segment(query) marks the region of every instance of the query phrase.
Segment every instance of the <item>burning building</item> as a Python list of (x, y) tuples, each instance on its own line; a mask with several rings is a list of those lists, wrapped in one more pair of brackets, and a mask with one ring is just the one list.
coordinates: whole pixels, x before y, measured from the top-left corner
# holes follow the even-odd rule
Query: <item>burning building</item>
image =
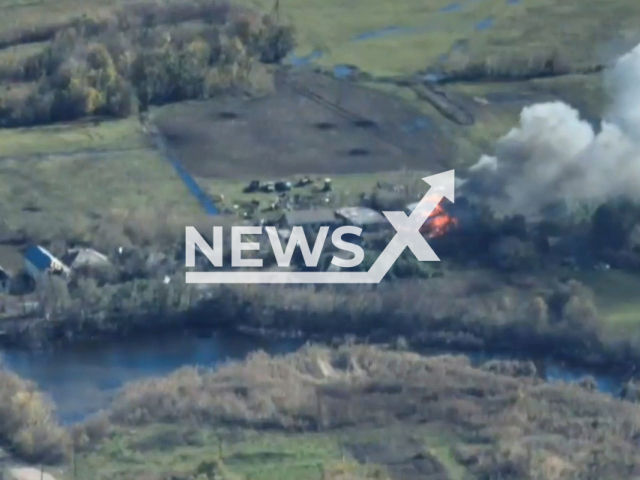
[[(433, 199), (434, 206), (433, 211), (428, 217), (425, 217), (425, 222), (421, 228), (421, 232), (429, 238), (433, 238), (440, 237), (454, 230), (465, 230), (473, 227), (478, 220), (478, 214), (475, 207), (467, 198), (463, 197), (457, 198), (455, 203), (451, 203), (444, 199), (438, 202), (440, 196), (434, 196)], [(419, 202), (415, 202), (405, 206), (405, 212), (408, 216), (415, 210)]]
[[(435, 205), (433, 207), (433, 212), (427, 217), (425, 212), (425, 222), (419, 231), (429, 238), (441, 236), (451, 229), (458, 225), (458, 220), (452, 216), (438, 203), (441, 197), (437, 196), (434, 196), (432, 201)], [(408, 216), (415, 210), (419, 203), (420, 202), (415, 202), (406, 206), (405, 212)]]

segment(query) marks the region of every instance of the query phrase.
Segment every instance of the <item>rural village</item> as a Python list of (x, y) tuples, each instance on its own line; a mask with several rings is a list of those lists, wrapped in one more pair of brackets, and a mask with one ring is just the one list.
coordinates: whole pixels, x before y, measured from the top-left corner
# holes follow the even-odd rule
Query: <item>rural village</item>
[[(0, 0), (0, 480), (631, 480), (640, 479), (640, 135), (640, 3), (629, 0), (459, 0), (351, 0), (232, 0)], [(211, 246), (216, 227), (276, 227), (252, 240), (259, 248), (242, 252), (242, 258), (259, 258), (267, 271), (342, 272), (330, 259), (353, 255), (334, 246), (331, 234), (345, 225), (362, 231), (348, 240), (364, 249), (364, 261), (348, 271), (368, 272), (397, 233), (388, 212), (411, 214), (426, 203), (434, 208), (419, 229), (440, 260), (421, 261), (406, 247), (378, 284), (187, 284), (186, 273), (232, 270), (233, 247), (223, 235), (223, 267), (216, 267), (199, 251), (195, 267), (185, 266), (190, 246), (184, 227), (194, 227)], [(301, 227), (310, 248), (324, 241), (314, 266), (297, 245), (290, 266), (280, 266), (275, 240), (285, 249)], [(455, 172), (455, 195), (435, 195), (426, 177)]]

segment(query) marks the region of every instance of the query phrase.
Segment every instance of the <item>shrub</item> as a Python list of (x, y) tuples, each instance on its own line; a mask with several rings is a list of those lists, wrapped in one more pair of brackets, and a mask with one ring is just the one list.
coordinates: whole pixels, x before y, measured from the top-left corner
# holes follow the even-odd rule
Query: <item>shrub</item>
[(34, 384), (19, 377), (0, 366), (0, 441), (19, 456), (28, 461), (35, 462), (56, 463), (65, 459), (69, 452), (70, 440), (65, 430), (56, 423), (53, 416), (54, 406), (36, 388)]
[(625, 200), (623, 201), (614, 201), (604, 204), (597, 208), (592, 218), (591, 225), (591, 239), (594, 249), (598, 252), (603, 252), (608, 250), (617, 251), (624, 247), (631, 232), (640, 220), (640, 208), (629, 201)]

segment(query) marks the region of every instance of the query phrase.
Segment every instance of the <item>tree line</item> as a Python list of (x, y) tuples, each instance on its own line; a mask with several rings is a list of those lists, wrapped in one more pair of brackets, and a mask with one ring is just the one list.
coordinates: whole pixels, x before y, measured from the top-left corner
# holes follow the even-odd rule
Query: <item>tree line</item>
[(270, 15), (264, 15), (212, 1), (187, 1), (173, 4), (144, 3), (126, 7), (104, 18), (82, 17), (60, 27), (44, 50), (23, 60), (0, 69), (0, 79), (29, 88), (8, 88), (0, 98), (0, 127), (17, 127), (73, 120), (88, 116), (127, 117), (149, 107), (178, 101), (209, 98), (224, 92), (245, 88), (253, 65), (257, 62), (277, 63), (294, 47), (294, 32), (291, 26), (281, 24)]

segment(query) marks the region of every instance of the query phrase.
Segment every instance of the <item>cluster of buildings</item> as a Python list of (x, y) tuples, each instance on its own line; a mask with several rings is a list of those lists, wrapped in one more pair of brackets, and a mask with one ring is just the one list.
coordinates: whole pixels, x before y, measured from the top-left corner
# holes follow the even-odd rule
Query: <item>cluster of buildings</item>
[[(346, 225), (356, 226), (362, 229), (363, 233), (375, 233), (393, 230), (392, 226), (385, 216), (378, 211), (371, 208), (360, 206), (338, 208), (337, 210), (326, 208), (286, 211), (277, 223), (282, 237), (287, 237), (287, 233), (295, 226), (300, 226), (306, 231), (317, 232), (319, 228), (324, 226), (334, 229)], [(404, 211), (409, 216), (420, 202), (415, 202), (405, 206)]]
[[(66, 252), (64, 256), (58, 258), (45, 248), (38, 245), (32, 245), (27, 248), (23, 255), (24, 271), (35, 286), (44, 279), (53, 276), (59, 276), (65, 279), (69, 278), (74, 270), (89, 268), (97, 268), (111, 265), (109, 259), (101, 253), (89, 248), (83, 248), (71, 249)], [(17, 280), (7, 271), (0, 266), (0, 293), (7, 293), (11, 291)]]

